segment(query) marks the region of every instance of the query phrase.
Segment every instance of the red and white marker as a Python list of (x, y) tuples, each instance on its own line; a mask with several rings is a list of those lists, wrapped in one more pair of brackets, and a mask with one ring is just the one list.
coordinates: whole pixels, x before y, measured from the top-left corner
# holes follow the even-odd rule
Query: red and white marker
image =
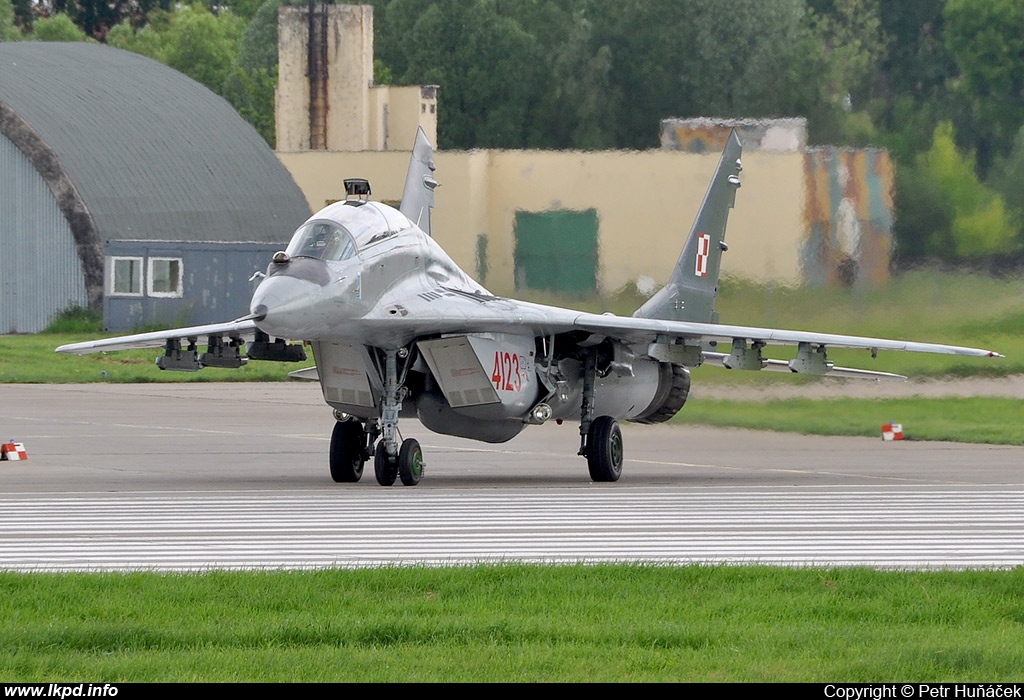
[(882, 436), (884, 441), (900, 440), (904, 440), (904, 435), (902, 425), (897, 423), (889, 423), (882, 426)]
[(11, 441), (0, 444), (0, 460), (13, 461), (21, 461), (29, 459), (23, 444)]

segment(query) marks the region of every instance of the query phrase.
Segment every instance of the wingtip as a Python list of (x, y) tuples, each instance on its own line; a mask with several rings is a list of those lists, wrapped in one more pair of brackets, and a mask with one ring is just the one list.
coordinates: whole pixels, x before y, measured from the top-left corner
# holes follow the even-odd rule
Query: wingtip
[(84, 354), (84, 350), (88, 347), (89, 343), (75, 343), (62, 345), (54, 349), (54, 353), (67, 354), (76, 354), (74, 355)]

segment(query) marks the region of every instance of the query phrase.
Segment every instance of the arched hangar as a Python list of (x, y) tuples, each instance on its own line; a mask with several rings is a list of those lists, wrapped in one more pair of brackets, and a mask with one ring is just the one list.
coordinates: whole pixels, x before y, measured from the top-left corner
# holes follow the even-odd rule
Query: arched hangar
[(310, 213), (303, 194), (262, 138), (225, 100), (181, 73), (145, 57), (96, 44), (15, 42), (0, 45), (0, 334), (43, 330), (57, 313), (75, 305), (103, 311), (106, 328), (124, 330), (157, 323), (196, 324), (228, 320), (247, 313), (252, 271), (264, 268), (273, 252), (285, 246), (292, 232)]

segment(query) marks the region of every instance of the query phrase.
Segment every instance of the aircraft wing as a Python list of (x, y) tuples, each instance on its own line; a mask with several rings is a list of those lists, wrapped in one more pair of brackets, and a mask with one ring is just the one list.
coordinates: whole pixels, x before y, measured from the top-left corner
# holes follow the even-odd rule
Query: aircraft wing
[(168, 340), (184, 340), (195, 338), (200, 341), (211, 336), (225, 336), (232, 338), (252, 339), (257, 330), (254, 320), (243, 318), (235, 321), (128, 335), (63, 345), (55, 349), (57, 353), (86, 354), (104, 351), (112, 351), (164, 347)]
[[(904, 380), (903, 375), (834, 366), (827, 358), (827, 348), (867, 349), (874, 356), (880, 351), (903, 351), (977, 357), (1003, 357), (992, 350), (913, 341), (780, 329), (585, 313), (564, 308), (449, 290), (415, 298), (393, 299), (374, 313), (353, 324), (352, 329), (365, 339), (383, 339), (386, 335), (392, 343), (405, 344), (416, 338), (449, 334), (483, 332), (525, 334), (541, 336), (565, 335), (581, 345), (594, 345), (607, 339), (629, 346), (635, 354), (691, 367), (705, 363), (736, 369), (779, 371), (841, 377)], [(781, 360), (762, 357), (761, 350), (769, 345), (787, 345), (799, 347), (795, 360)]]
[(389, 344), (404, 345), (416, 337), (467, 332), (531, 333), (536, 336), (583, 332), (590, 336), (589, 345), (606, 338), (619, 341), (638, 349), (646, 349), (649, 345), (682, 346), (711, 348), (720, 343), (731, 344), (739, 340), (746, 343), (867, 349), (873, 352), (889, 350), (981, 357), (1003, 357), (991, 350), (921, 342), (803, 331), (598, 314), (498, 297), (473, 294), (453, 289), (440, 289), (429, 294), (398, 298), (392, 297), (365, 317), (350, 324), (353, 340), (363, 339), (368, 344), (381, 344), (386, 337)]
[[(878, 379), (903, 379), (901, 375), (836, 367), (827, 361), (825, 350), (829, 347), (868, 349), (873, 355), (882, 350), (893, 350), (977, 357), (1003, 357), (992, 350), (938, 344), (802, 331), (595, 314), (451, 289), (400, 301), (393, 298), (361, 319), (348, 323), (349, 340), (370, 345), (403, 345), (416, 338), (467, 332), (502, 332), (551, 336), (570, 333), (585, 334), (576, 342), (594, 344), (608, 339), (624, 343), (637, 352), (664, 361), (693, 366), (706, 362), (731, 368), (783, 371)], [(255, 319), (243, 318), (231, 322), (158, 331), (69, 344), (58, 347), (57, 352), (79, 354), (140, 348), (166, 348), (168, 341), (201, 344), (215, 337), (251, 341), (259, 332)], [(798, 359), (787, 361), (761, 358), (761, 348), (770, 344), (800, 346)], [(249, 354), (257, 359), (282, 359), (276, 356)], [(720, 343), (733, 350), (729, 353), (716, 352)]]
[(998, 353), (988, 350), (939, 344), (811, 332), (718, 324), (686, 322), (592, 314), (580, 314), (573, 325), (581, 329), (615, 338), (641, 340), (652, 336), (700, 342), (744, 340), (769, 344), (795, 345), (808, 344), (836, 347), (866, 349), (874, 351), (889, 350), (982, 357), (1003, 357)]
[[(527, 330), (534, 333), (555, 334), (578, 330), (630, 343), (665, 341), (717, 342), (738, 339), (769, 344), (796, 345), (803, 343), (836, 347), (917, 352), (982, 357), (1003, 357), (998, 353), (989, 350), (939, 344), (800, 331), (718, 324), (705, 324), (576, 312), (569, 309), (526, 303), (494, 297), (489, 302), (472, 302), (480, 311), (453, 315), (417, 314), (401, 319), (381, 318), (379, 324), (366, 319), (372, 327), (390, 326), (393, 332), (403, 326), (415, 335), (470, 331), (507, 331)], [(55, 352), (78, 354), (146, 348), (163, 347), (167, 340), (201, 339), (213, 335), (250, 338), (258, 331), (253, 319), (240, 319), (235, 321), (136, 334), (62, 345)], [(496, 302), (498, 306), (492, 309), (483, 308)]]

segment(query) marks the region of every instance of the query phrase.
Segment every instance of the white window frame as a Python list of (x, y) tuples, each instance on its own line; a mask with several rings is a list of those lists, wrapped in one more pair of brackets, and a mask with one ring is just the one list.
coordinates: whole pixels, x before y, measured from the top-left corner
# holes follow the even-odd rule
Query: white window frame
[[(145, 280), (144, 279), (144, 258), (139, 256), (111, 256), (109, 259), (109, 294), (112, 296), (125, 297), (142, 297), (144, 293)], [(139, 276), (139, 281), (138, 290), (125, 292), (116, 290), (117, 273), (117, 263), (120, 261), (131, 261), (137, 265)]]
[[(179, 298), (183, 297), (183, 259), (178, 257), (149, 257), (147, 267), (147, 278), (146, 282), (147, 294), (152, 297), (163, 298)], [(174, 292), (158, 292), (153, 289), (153, 283), (155, 278), (154, 271), (154, 262), (176, 262), (178, 273)]]

